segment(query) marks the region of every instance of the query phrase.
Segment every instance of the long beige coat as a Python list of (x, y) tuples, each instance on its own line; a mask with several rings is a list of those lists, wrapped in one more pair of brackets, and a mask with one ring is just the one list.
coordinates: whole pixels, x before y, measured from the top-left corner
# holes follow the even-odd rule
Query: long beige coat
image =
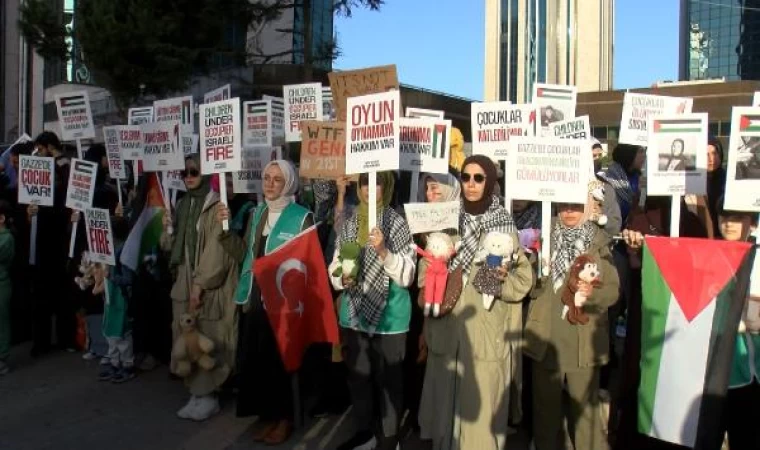
[[(505, 449), (509, 410), (509, 389), (512, 378), (514, 348), (520, 347), (522, 339), (522, 300), (532, 288), (533, 274), (530, 263), (520, 249), (518, 259), (506, 281), (502, 285), (502, 298), (495, 301), (490, 311), (484, 308), (481, 294), (471, 284), (480, 266), (473, 263), (465, 288), (455, 308), (447, 317), (426, 320), (425, 334), (428, 348), (428, 357), (419, 417), (423, 438), (432, 439), (434, 450)], [(420, 283), (424, 284), (424, 267), (421, 267)]]
[[(215, 344), (214, 356), (218, 366), (210, 372), (195, 370), (185, 381), (192, 395), (200, 396), (209, 395), (224, 383), (234, 366), (237, 340), (237, 315), (233, 298), (238, 279), (238, 266), (235, 262), (221, 246), (222, 225), (216, 220), (216, 206), (219, 201), (219, 195), (212, 191), (206, 197), (197, 225), (198, 236), (196, 250), (195, 271), (190, 270), (189, 260), (177, 268), (177, 276), (171, 292), (173, 308), (172, 331), (174, 340), (180, 334), (179, 316), (188, 311), (190, 291), (193, 284), (199, 285), (202, 289), (202, 303), (197, 322), (198, 330), (212, 340)], [(161, 240), (163, 249), (171, 252), (173, 237), (164, 233)], [(188, 196), (179, 201), (189, 201)], [(189, 252), (185, 252), (186, 258)]]

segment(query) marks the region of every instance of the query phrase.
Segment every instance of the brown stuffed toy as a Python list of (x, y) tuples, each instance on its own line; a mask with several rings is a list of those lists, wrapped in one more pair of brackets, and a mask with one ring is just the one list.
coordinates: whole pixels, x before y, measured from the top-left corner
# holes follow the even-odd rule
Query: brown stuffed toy
[(562, 317), (563, 319), (567, 318), (568, 322), (575, 325), (580, 324), (584, 325), (588, 323), (589, 319), (582, 309), (587, 299), (579, 290), (584, 283), (595, 288), (601, 285), (600, 276), (600, 272), (596, 263), (590, 255), (586, 254), (582, 254), (575, 259), (568, 275), (569, 277), (566, 287), (561, 296), (561, 300), (564, 305)]

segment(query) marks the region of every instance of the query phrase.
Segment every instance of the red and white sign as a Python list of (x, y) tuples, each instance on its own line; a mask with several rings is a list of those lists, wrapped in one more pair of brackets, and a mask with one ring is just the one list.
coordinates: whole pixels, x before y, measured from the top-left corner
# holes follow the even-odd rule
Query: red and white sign
[(82, 211), (92, 206), (97, 173), (97, 163), (81, 160), (76, 158), (71, 160), (71, 166), (68, 183), (66, 203), (66, 207), (72, 209)]
[(201, 170), (203, 174), (233, 172), (241, 170), (241, 149), (240, 102), (239, 98), (201, 105), (200, 109), (201, 123)]
[(184, 156), (179, 148), (179, 140), (180, 130), (178, 122), (154, 122), (141, 125), (143, 152), (143, 170), (147, 172), (159, 172), (171, 170), (184, 170)]
[(487, 156), (493, 160), (506, 160), (509, 150), (509, 142), (512, 137), (534, 136), (536, 117), (538, 109), (535, 105), (513, 105), (508, 102), (487, 102), (483, 103), (471, 103), (472, 154), (481, 154)]
[(233, 193), (244, 193), (263, 194), (262, 186), (263, 168), (270, 162), (274, 160), (281, 159), (281, 147), (244, 147), (242, 154), (242, 167), (240, 171), (233, 174)]
[(32, 204), (42, 206), (53, 206), (54, 200), (54, 158), (50, 157), (44, 157), (21, 155), (19, 156), (18, 193), (18, 202), (21, 204)]
[(194, 105), (192, 96), (191, 96), (154, 101), (154, 114), (155, 122), (172, 122), (176, 121), (180, 123), (182, 135), (191, 135), (195, 132), (194, 123)]
[(109, 211), (105, 209), (93, 208), (89, 208), (85, 210), (85, 218), (89, 256), (93, 262), (105, 264), (113, 266), (116, 265), (114, 244)]
[(348, 98), (347, 105), (347, 134), (346, 157), (346, 174), (353, 174), (392, 170), (399, 170), (400, 126), (400, 91), (393, 91)]
[(400, 170), (435, 173), (448, 173), (449, 149), (451, 126), (451, 121), (439, 119), (421, 118), (400, 118)]
[(211, 103), (219, 101), (226, 100), (230, 99), (231, 95), (231, 88), (230, 84), (228, 84), (208, 92), (204, 96), (204, 103)]
[(89, 99), (86, 91), (81, 91), (72, 93), (55, 95), (55, 98), (59, 120), (61, 128), (61, 137), (63, 141), (72, 141), (83, 139), (95, 138), (95, 132)]
[(142, 160), (143, 154), (143, 145), (141, 133), (141, 127), (138, 125), (128, 125), (124, 126), (112, 127), (118, 130), (119, 136), (119, 143), (121, 151), (122, 159), (136, 161)]
[(112, 179), (125, 179), (127, 178), (121, 151), (119, 127), (103, 127), (103, 131), (109, 170), (109, 174)]
[(301, 121), (318, 121), (323, 119), (322, 87), (320, 83), (305, 83), (307, 84), (289, 85), (283, 86), (283, 94), (285, 110), (285, 136), (287, 142), (301, 142)]

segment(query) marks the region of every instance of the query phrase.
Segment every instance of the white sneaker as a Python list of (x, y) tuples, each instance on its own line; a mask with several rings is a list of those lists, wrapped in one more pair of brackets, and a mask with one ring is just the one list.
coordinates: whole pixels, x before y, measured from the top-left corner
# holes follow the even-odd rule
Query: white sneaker
[(91, 352), (87, 352), (82, 355), (82, 359), (86, 361), (90, 361), (98, 358), (99, 357), (95, 354)]
[(198, 397), (194, 408), (189, 411), (190, 419), (196, 421), (204, 421), (216, 414), (221, 410), (217, 398), (212, 395), (207, 395), (209, 396)]
[(197, 402), (198, 398), (194, 396), (191, 396), (187, 404), (177, 412), (177, 416), (182, 419), (191, 419), (191, 413), (196, 407)]

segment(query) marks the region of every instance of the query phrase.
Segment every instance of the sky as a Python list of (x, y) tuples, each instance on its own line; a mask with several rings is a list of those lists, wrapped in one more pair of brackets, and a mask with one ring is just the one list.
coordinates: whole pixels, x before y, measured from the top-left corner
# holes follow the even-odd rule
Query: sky
[[(335, 68), (344, 70), (395, 63), (402, 83), (477, 100), (483, 98), (484, 34), (484, 0), (387, 0), (379, 13), (357, 7), (350, 18), (336, 18), (335, 24), (341, 55), (334, 64)], [(646, 87), (657, 81), (677, 79), (679, 2), (675, 0), (617, 0), (614, 53), (614, 89)]]

